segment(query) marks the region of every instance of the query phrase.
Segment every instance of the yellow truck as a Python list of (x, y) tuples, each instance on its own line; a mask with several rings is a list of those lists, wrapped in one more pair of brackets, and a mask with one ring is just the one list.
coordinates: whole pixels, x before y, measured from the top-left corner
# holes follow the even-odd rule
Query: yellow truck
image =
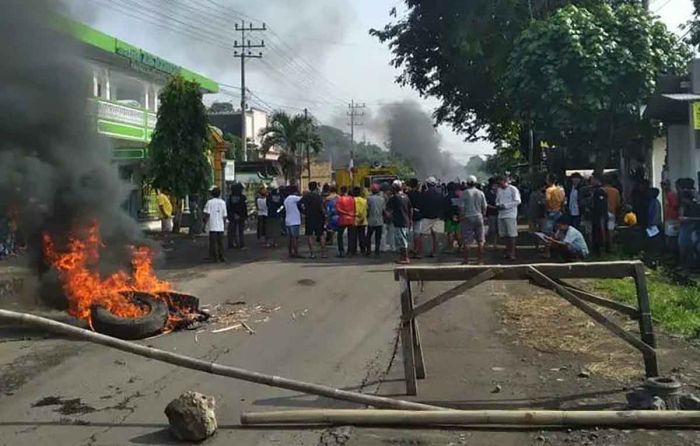
[(353, 168), (352, 176), (348, 169), (339, 169), (334, 172), (335, 182), (338, 188), (346, 186), (349, 190), (356, 186), (362, 187), (363, 194), (366, 194), (372, 183), (391, 183), (397, 179), (396, 170), (393, 166), (381, 166), (361, 165)]

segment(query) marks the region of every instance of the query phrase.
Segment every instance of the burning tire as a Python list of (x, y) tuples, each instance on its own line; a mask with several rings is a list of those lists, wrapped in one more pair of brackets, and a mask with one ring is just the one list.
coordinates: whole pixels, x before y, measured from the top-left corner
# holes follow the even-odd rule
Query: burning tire
[(96, 332), (123, 339), (132, 340), (145, 338), (156, 334), (162, 331), (168, 319), (169, 313), (167, 303), (147, 293), (135, 292), (129, 296), (138, 303), (151, 309), (146, 315), (140, 317), (130, 318), (124, 318), (116, 316), (103, 307), (98, 305), (93, 306), (91, 310), (91, 319), (93, 328)]

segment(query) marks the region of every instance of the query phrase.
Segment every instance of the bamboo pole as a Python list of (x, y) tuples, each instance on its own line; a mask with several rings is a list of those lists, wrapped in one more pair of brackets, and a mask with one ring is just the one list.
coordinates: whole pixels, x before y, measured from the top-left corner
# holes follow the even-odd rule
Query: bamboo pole
[(119, 339), (87, 330), (46, 318), (29, 314), (0, 309), (0, 320), (10, 321), (39, 328), (56, 334), (65, 335), (174, 365), (186, 368), (284, 389), (377, 407), (410, 410), (439, 410), (444, 408), (413, 402), (353, 392), (316, 384), (256, 372), (236, 367), (227, 366), (190, 357)]
[(334, 410), (296, 410), (253, 413), (242, 413), (241, 418), (242, 425), (285, 425), (296, 424), (327, 425), (396, 426), (473, 425), (544, 426), (595, 426), (618, 427), (629, 426), (651, 428), (678, 426), (700, 426), (700, 411), (564, 411), (542, 410), (448, 410), (417, 412), (416, 411), (363, 409), (357, 410)]

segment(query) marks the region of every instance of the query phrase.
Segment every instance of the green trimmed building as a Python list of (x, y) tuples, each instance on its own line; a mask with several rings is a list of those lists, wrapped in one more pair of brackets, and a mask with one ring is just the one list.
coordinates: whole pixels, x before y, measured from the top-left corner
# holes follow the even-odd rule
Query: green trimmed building
[(92, 76), (92, 91), (87, 92), (90, 112), (94, 117), (97, 130), (100, 134), (107, 136), (113, 158), (122, 178), (133, 186), (131, 195), (125, 206), (133, 217), (141, 219), (154, 218), (157, 209), (154, 202), (154, 195), (144, 183), (143, 178), (149, 143), (156, 125), (159, 93), (171, 76), (178, 74), (199, 84), (203, 93), (217, 93), (219, 85), (214, 81), (81, 23), (62, 18), (58, 20), (58, 27), (74, 36), (83, 46), (83, 53)]

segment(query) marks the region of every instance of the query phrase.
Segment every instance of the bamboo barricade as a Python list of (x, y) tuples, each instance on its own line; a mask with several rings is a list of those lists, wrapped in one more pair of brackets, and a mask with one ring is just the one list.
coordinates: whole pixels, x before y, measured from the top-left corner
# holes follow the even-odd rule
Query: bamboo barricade
[(256, 372), (236, 367), (227, 366), (190, 357), (119, 339), (87, 330), (40, 316), (0, 309), (0, 319), (34, 327), (57, 334), (63, 335), (102, 345), (126, 352), (186, 368), (284, 389), (377, 407), (410, 410), (439, 410), (444, 408), (425, 404), (359, 393), (311, 383)]
[(398, 410), (374, 410), (370, 409), (344, 410), (318, 409), (314, 410), (297, 410), (251, 413), (242, 413), (241, 418), (242, 425), (347, 425), (370, 426), (395, 426), (484, 425), (513, 426), (603, 427), (635, 427), (652, 428), (700, 426), (700, 411), (565, 411), (543, 410), (446, 410), (421, 412)]

